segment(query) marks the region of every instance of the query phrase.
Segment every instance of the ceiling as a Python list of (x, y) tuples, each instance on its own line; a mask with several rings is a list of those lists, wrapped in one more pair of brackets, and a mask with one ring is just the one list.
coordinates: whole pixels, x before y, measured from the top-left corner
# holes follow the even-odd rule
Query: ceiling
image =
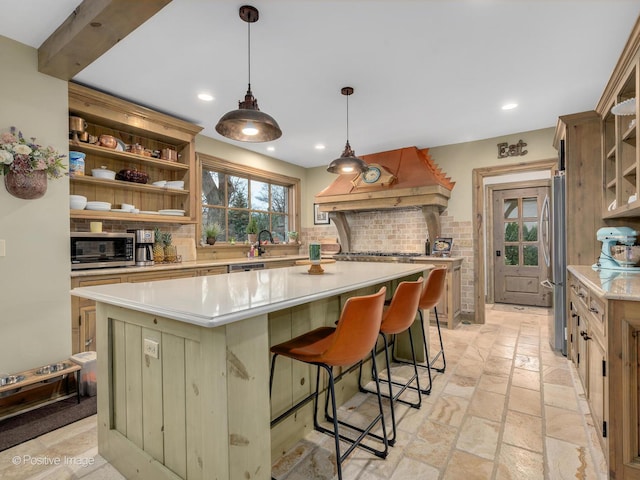
[[(244, 98), (248, 83), (247, 26), (238, 16), (239, 7), (248, 2), (225, 0), (175, 0), (73, 78), (76, 81), (199, 124), (204, 135), (305, 167), (324, 166), (341, 153), (347, 138), (347, 100), (340, 92), (342, 86), (354, 86), (355, 92), (349, 99), (349, 141), (359, 156), (414, 145), (420, 148), (440, 146), (554, 126), (559, 115), (594, 109), (640, 12), (639, 0), (340, 0), (261, 0), (249, 2), (260, 10), (260, 20), (251, 26), (251, 85), (261, 110), (276, 118), (283, 132), (281, 139), (266, 143), (241, 143), (222, 138), (214, 129), (218, 119)], [(73, 11), (81, 0), (23, 0), (11, 3), (11, 14), (0, 17), (0, 34), (37, 48)], [(209, 103), (196, 99), (199, 92), (208, 92), (216, 98)], [(511, 101), (519, 105), (516, 109), (505, 111), (500, 106)], [(325, 144), (326, 150), (316, 150), (315, 144)]]

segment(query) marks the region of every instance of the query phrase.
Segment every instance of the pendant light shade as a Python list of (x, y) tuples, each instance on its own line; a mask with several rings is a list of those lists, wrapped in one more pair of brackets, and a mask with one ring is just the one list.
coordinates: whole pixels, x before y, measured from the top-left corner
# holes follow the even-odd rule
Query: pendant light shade
[(257, 100), (253, 96), (251, 89), (250, 66), (250, 25), (258, 20), (259, 16), (258, 10), (252, 6), (245, 5), (239, 8), (239, 17), (248, 24), (248, 65), (249, 78), (248, 87), (244, 101), (239, 101), (239, 108), (229, 112), (222, 116), (215, 127), (216, 131), (225, 137), (242, 142), (265, 142), (275, 140), (283, 134), (275, 118), (259, 110)]
[(368, 170), (368, 165), (360, 158), (356, 157), (355, 152), (351, 147), (348, 140), (349, 134), (348, 105), (348, 98), (355, 90), (351, 87), (343, 87), (340, 92), (347, 97), (347, 139), (345, 148), (340, 157), (332, 161), (327, 168), (328, 173), (341, 174), (347, 174), (362, 173)]

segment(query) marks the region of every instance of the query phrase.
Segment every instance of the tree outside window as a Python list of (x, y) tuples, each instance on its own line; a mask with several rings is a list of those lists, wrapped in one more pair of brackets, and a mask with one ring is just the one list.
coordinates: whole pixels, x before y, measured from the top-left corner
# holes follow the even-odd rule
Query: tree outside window
[(224, 230), (218, 240), (244, 242), (247, 238), (246, 228), (250, 217), (255, 217), (258, 223), (259, 231), (264, 230), (270, 231), (274, 239), (280, 242), (286, 242), (287, 232), (293, 228), (291, 206), (294, 185), (281, 184), (267, 178), (260, 178), (256, 175), (219, 170), (214, 166), (204, 164), (202, 170), (202, 182), (201, 203), (202, 225), (203, 231), (207, 224), (218, 222)]

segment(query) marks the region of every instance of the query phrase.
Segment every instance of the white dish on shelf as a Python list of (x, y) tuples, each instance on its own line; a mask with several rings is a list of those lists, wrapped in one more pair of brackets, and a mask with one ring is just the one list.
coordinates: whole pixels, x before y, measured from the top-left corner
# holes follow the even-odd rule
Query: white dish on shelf
[(86, 207), (86, 210), (100, 211), (107, 211), (111, 210), (111, 204), (101, 205), (91, 205), (92, 202), (88, 202)]
[(166, 180), (160, 180), (162, 181), (157, 181), (152, 183), (152, 185), (159, 187), (165, 187), (167, 182)]
[(166, 187), (169, 188), (174, 189), (178, 189), (183, 190), (184, 188), (184, 181), (167, 181), (166, 183)]
[(635, 115), (636, 109), (636, 97), (629, 99), (619, 103), (612, 107), (611, 112), (615, 115), (621, 116), (630, 115)]
[(162, 209), (164, 210), (160, 210), (157, 212), (161, 215), (163, 215), (184, 216), (185, 212), (185, 210), (170, 209)]
[(124, 209), (112, 209), (109, 211), (115, 212), (130, 213), (130, 210)]
[(142, 214), (146, 214), (157, 215), (160, 213), (157, 211), (141, 211), (138, 213)]

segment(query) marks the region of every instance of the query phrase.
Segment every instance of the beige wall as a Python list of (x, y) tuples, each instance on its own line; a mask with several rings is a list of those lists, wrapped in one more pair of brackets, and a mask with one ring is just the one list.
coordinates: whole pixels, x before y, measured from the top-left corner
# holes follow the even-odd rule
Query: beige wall
[[(544, 129), (512, 134), (473, 142), (430, 148), (429, 153), (433, 159), (452, 180), (456, 182), (448, 207), (448, 214), (457, 221), (471, 221), (473, 216), (472, 207), (472, 169), (479, 168), (515, 164), (553, 158), (557, 158), (557, 152), (552, 145), (555, 128)], [(510, 157), (498, 159), (498, 151), (497, 144), (507, 142), (511, 145), (516, 143), (521, 139), (528, 145), (524, 148), (529, 152), (525, 156)], [(550, 118), (548, 123), (555, 124), (556, 119)]]
[[(13, 373), (68, 358), (71, 351), (70, 315), (68, 177), (49, 181), (47, 193), (39, 200), (20, 200), (7, 193), (3, 182), (0, 188), (0, 239), (6, 240), (6, 256), (0, 258), (0, 328), (2, 341), (0, 348), (0, 373)], [(0, 132), (8, 131), (9, 127), (16, 126), (28, 137), (35, 136), (39, 144), (51, 145), (62, 153), (68, 153), (67, 106), (67, 83), (37, 72), (37, 54), (36, 50), (0, 36), (0, 56), (2, 63), (0, 78)]]

